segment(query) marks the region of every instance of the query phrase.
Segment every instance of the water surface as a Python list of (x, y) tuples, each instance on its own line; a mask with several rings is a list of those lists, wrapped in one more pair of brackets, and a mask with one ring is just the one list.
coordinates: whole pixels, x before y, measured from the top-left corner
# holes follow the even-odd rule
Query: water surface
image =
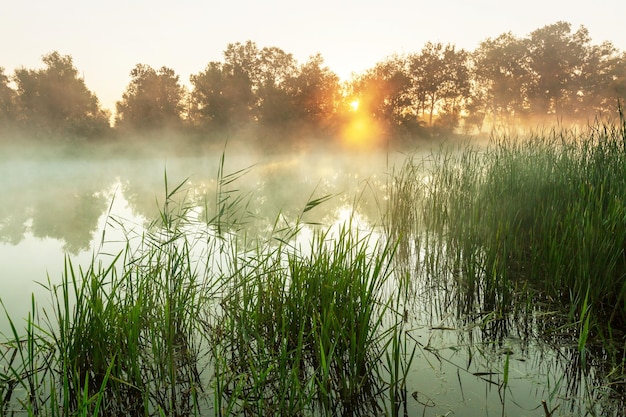
[[(13, 319), (28, 316), (32, 293), (44, 309), (49, 295), (41, 284), (60, 280), (66, 255), (77, 265), (88, 265), (95, 253), (104, 258), (123, 249), (129, 229), (139, 235), (146, 223), (159, 215), (159, 206), (164, 200), (166, 182), (171, 189), (180, 184), (202, 214), (213, 206), (219, 170), (238, 179), (228, 186), (236, 193), (250, 195), (249, 213), (258, 228), (269, 228), (279, 216), (288, 222), (303, 216), (305, 221), (332, 224), (352, 216), (358, 216), (360, 227), (375, 229), (380, 226), (394, 167), (403, 161), (404, 155), (387, 153), (365, 154), (350, 152), (285, 153), (261, 156), (257, 154), (227, 154), (222, 167), (220, 152), (212, 154), (175, 157), (149, 155), (103, 158), (91, 155), (49, 158), (28, 156), (6, 158), (0, 162), (0, 183), (4, 196), (0, 211), (0, 296), (7, 311)], [(535, 322), (540, 316), (519, 323), (514, 317), (491, 321), (469, 320), (458, 313), (458, 303), (446, 281), (420, 276), (419, 258), (417, 254), (405, 260), (404, 268), (414, 274), (411, 301), (407, 305), (406, 320), (416, 353), (407, 381), (409, 415), (496, 415), (519, 416), (543, 415), (542, 400), (563, 415), (600, 411), (606, 405), (598, 400), (602, 388), (590, 389), (585, 385), (594, 383), (594, 369), (583, 371), (575, 366), (577, 351), (571, 337), (542, 339)], [(309, 200), (333, 196), (314, 210), (303, 215), (303, 208)], [(0, 322), (0, 331), (8, 331), (4, 317)], [(508, 376), (505, 384), (504, 367), (508, 360)]]

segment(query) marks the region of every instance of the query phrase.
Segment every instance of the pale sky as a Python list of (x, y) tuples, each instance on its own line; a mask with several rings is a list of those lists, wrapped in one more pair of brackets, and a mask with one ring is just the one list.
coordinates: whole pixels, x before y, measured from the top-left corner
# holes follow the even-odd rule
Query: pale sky
[(130, 80), (129, 72), (138, 63), (148, 64), (156, 69), (165, 66), (172, 68), (180, 77), (183, 84), (189, 85), (189, 75), (201, 72), (210, 61), (223, 61), (223, 52), (229, 43), (253, 40), (259, 48), (272, 45), (293, 54), (301, 65), (312, 55), (320, 52), (329, 68), (346, 81), (353, 72), (361, 73), (393, 54), (419, 52), (427, 41), (455, 44), (458, 48), (473, 50), (485, 39), (510, 31), (517, 36), (524, 37), (534, 30), (561, 20), (571, 23), (573, 32), (583, 25), (589, 30), (594, 45), (609, 40), (622, 51), (626, 51), (626, 2), (614, 0), (528, 0), (513, 2), (498, 0), (442, 0), (431, 2), (416, 0), (355, 1), (321, 0), (302, 2), (282, 0), (224, 0), (218, 1), (180, 0), (174, 1), (148, 0), (0, 0), (0, 64), (10, 76), (17, 67), (42, 68), (41, 56), (55, 50), (73, 57), (75, 66), (83, 75), (88, 88), (96, 94), (104, 107), (113, 110)]

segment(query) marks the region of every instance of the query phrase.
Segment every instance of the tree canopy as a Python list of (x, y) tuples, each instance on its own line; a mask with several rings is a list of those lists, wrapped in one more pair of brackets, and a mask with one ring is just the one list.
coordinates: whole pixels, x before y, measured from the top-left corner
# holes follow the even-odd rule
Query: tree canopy
[(84, 80), (80, 78), (71, 56), (52, 52), (42, 57), (45, 68), (36, 70), (21, 68), (16, 70), (13, 79), (17, 87), (14, 98), (5, 91), (1, 94), (7, 98), (4, 102), (13, 102), (16, 108), (4, 111), (10, 115), (14, 111), (14, 116), (19, 125), (35, 133), (39, 132), (54, 136), (71, 137), (91, 137), (103, 134), (108, 127), (108, 114), (101, 109), (98, 99), (86, 86)]
[[(173, 69), (164, 66), (156, 70), (146, 64), (138, 64), (130, 71), (130, 82), (116, 105), (115, 129), (121, 132), (183, 129), (208, 138), (211, 132), (255, 131), (260, 135), (301, 134), (306, 131), (327, 137), (339, 135), (356, 120), (365, 121), (380, 135), (419, 135), (444, 131), (480, 132), (486, 128), (526, 123), (570, 122), (586, 124), (589, 119), (613, 115), (626, 97), (626, 55), (608, 42), (594, 45), (584, 25), (574, 31), (568, 22), (555, 22), (520, 38), (509, 32), (485, 40), (473, 51), (458, 49), (452, 44), (427, 42), (419, 52), (391, 56), (363, 73), (343, 82), (325, 63), (320, 53), (301, 64), (289, 53), (275, 46), (261, 48), (253, 41), (229, 43), (223, 53), (223, 61), (210, 61), (204, 70), (190, 76), (188, 90)], [(43, 57), (44, 69), (18, 69), (10, 76), (0, 67), (0, 121), (3, 126), (16, 126), (49, 135), (76, 137), (94, 136), (107, 130), (109, 115), (101, 109), (97, 98), (85, 85), (70, 56), (53, 52)], [(351, 110), (349, 102), (358, 103)]]
[(149, 131), (180, 128), (182, 124), (183, 100), (185, 92), (179, 81), (179, 76), (175, 74), (174, 70), (164, 66), (157, 70), (147, 65), (137, 64), (130, 73), (131, 80), (122, 96), (122, 100), (116, 103), (117, 112), (115, 122), (120, 129)]

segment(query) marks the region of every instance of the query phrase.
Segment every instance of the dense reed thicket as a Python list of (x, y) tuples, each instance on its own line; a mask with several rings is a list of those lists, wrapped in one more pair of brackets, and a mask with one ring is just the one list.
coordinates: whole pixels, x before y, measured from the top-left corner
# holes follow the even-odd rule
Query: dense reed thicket
[(582, 131), (554, 129), (531, 134), (527, 137), (494, 136), (487, 147), (464, 146), (443, 148), (424, 159), (410, 159), (396, 174), (394, 192), (391, 196), (390, 231), (393, 235), (418, 236), (415, 247), (422, 248), (423, 268), (453, 277), (467, 300), (461, 304), (467, 311), (497, 312), (502, 316), (518, 309), (531, 309), (531, 304), (546, 303), (552, 306), (564, 306), (571, 322), (579, 324), (581, 341), (592, 335), (616, 342), (622, 341), (626, 318), (626, 131), (622, 121), (618, 124), (595, 124)]
[[(390, 278), (394, 246), (378, 240), (373, 231), (357, 232), (349, 223), (336, 228), (314, 227), (313, 238), (304, 248), (297, 241), (304, 224), (276, 226), (265, 235), (255, 232), (254, 242), (246, 239), (246, 198), (231, 187), (243, 172), (224, 175), (222, 159), (216, 196), (203, 204), (187, 194), (183, 183), (169, 190), (166, 176), (165, 197), (159, 217), (138, 236), (128, 231), (125, 251), (109, 255), (104, 235), (102, 248), (89, 266), (77, 269), (68, 257), (60, 284), (49, 278), (47, 287), (52, 297), (52, 309), (34, 300), (25, 326), (7, 315), (11, 334), (3, 335), (0, 353), (0, 410), (3, 415), (20, 414), (52, 416), (105, 415), (161, 416), (220, 415), (337, 415), (396, 414), (406, 397), (406, 342), (398, 307), (401, 299), (383, 289)], [(327, 198), (310, 200), (302, 213), (312, 210)], [(110, 217), (110, 226), (131, 230), (125, 222)]]

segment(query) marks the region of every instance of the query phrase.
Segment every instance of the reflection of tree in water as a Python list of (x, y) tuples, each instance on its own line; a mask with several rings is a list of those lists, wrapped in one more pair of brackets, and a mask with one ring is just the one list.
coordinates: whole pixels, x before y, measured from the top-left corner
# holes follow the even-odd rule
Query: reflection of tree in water
[(355, 209), (374, 225), (382, 213), (376, 202), (381, 196), (383, 188), (380, 178), (375, 176), (380, 172), (380, 161), (372, 161), (367, 158), (345, 154), (330, 156), (310, 155), (293, 160), (280, 161), (253, 168), (252, 176), (258, 175), (254, 184), (261, 216), (272, 221), (277, 211), (293, 222), (309, 201), (329, 195), (335, 196), (315, 209), (314, 218), (308, 217), (306, 221), (322, 222), (333, 221), (339, 209), (347, 206)]
[[(381, 214), (378, 204), (385, 180), (384, 176), (373, 176), (380, 171), (380, 157), (374, 162), (352, 155), (336, 155), (326, 156), (285, 154), (271, 156), (245, 157), (237, 155), (226, 156), (226, 163), (220, 185), (214, 158), (181, 159), (176, 166), (174, 161), (167, 161), (167, 175), (168, 185), (171, 190), (185, 180), (183, 187), (186, 204), (196, 204), (201, 219), (210, 220), (220, 211), (215, 193), (222, 192), (224, 222), (227, 217), (232, 221), (246, 221), (248, 233), (265, 230), (273, 225), (279, 215), (281, 220), (291, 224), (298, 220), (309, 200), (331, 195), (335, 196), (307, 213), (302, 221), (323, 223), (334, 221), (340, 208), (356, 204), (358, 212), (374, 225)], [(126, 170), (120, 176), (121, 192), (134, 214), (147, 219), (153, 219), (159, 216), (158, 207), (162, 204), (164, 196), (164, 164), (152, 162)], [(240, 198), (249, 203), (241, 213), (228, 212), (230, 203)], [(241, 209), (245, 204), (233, 204), (232, 209)]]
[[(28, 232), (37, 238), (54, 238), (66, 243), (64, 249), (72, 253), (88, 249), (98, 225), (98, 220), (108, 207), (110, 200), (102, 191), (109, 189), (112, 183), (119, 182), (119, 191), (134, 214), (149, 220), (159, 216), (158, 208), (164, 197), (164, 170), (166, 170), (169, 187), (175, 187), (188, 178), (182, 189), (188, 192), (186, 203), (198, 204), (201, 215), (210, 220), (216, 213), (216, 191), (219, 185), (218, 170), (219, 155), (190, 158), (175, 158), (165, 163), (163, 159), (151, 157), (128, 160), (123, 157), (103, 160), (85, 158), (14, 161), (2, 168), (2, 187), (10, 196), (0, 206), (0, 241), (18, 245)], [(265, 230), (273, 224), (279, 214), (282, 220), (292, 223), (297, 220), (309, 200), (331, 195), (336, 196), (305, 214), (303, 221), (325, 223), (334, 221), (340, 208), (356, 204), (359, 214), (372, 224), (376, 224), (380, 214), (376, 193), (381, 191), (385, 177), (380, 175), (381, 157), (337, 153), (330, 155), (322, 152), (315, 154), (294, 154), (266, 155), (240, 154), (226, 155), (224, 175), (228, 176), (243, 170), (237, 178), (223, 187), (222, 192), (231, 193), (231, 199), (250, 196), (250, 204), (243, 215), (254, 221), (249, 230), (259, 227)]]
[(29, 218), (26, 211), (22, 211), (17, 213), (8, 214), (5, 216), (0, 216), (0, 242), (16, 245), (22, 241), (27, 230), (27, 222)]
[(0, 206), (0, 241), (15, 245), (19, 244), (29, 232), (36, 238), (48, 238), (57, 239), (64, 243), (64, 250), (73, 254), (89, 248), (100, 217), (106, 208), (108, 198), (100, 192), (106, 188), (112, 179), (99, 173), (96, 165), (86, 164), (81, 160), (72, 160), (63, 158), (53, 159), (35, 159), (8, 161), (1, 173), (2, 185), (7, 197)]
[(12, 198), (5, 198), (0, 205), (0, 241), (8, 244), (17, 245), (22, 241), (28, 228), (27, 223), (31, 216), (28, 207), (28, 199), (25, 192), (16, 192), (15, 194), (9, 191), (8, 195)]
[(76, 192), (70, 189), (66, 189), (56, 193), (53, 198), (42, 199), (36, 202), (33, 211), (31, 231), (35, 237), (43, 238), (47, 237), (61, 240), (65, 242), (64, 249), (72, 254), (80, 251), (89, 249), (91, 241), (98, 224), (98, 220), (106, 208), (107, 200), (103, 195), (87, 190), (81, 193)]
[(158, 217), (158, 209), (157, 200), (163, 193), (163, 182), (146, 183), (145, 179), (139, 180), (130, 177), (121, 179), (120, 190), (132, 210), (133, 214), (148, 219), (153, 219)]

